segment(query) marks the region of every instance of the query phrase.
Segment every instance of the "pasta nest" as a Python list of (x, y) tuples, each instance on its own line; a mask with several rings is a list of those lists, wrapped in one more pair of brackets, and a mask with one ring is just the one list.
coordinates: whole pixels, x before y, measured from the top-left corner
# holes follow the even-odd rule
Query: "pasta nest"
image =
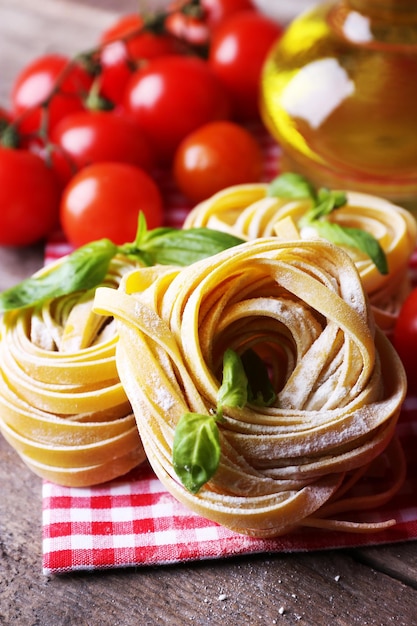
[[(40, 305), (5, 313), (0, 323), (0, 431), (29, 467), (41, 477), (66, 486), (86, 486), (101, 483), (124, 474), (144, 460), (145, 456), (129, 401), (118, 376), (115, 357), (117, 338), (114, 321), (93, 313), (94, 289), (54, 298)], [(137, 266), (126, 259), (115, 257), (111, 262), (104, 284), (109, 288), (116, 289), (123, 275)], [(38, 274), (46, 274), (64, 260), (62, 259), (41, 270)]]
[[(379, 242), (386, 255), (389, 271), (387, 275), (380, 274), (372, 260), (357, 248), (344, 246), (345, 251), (350, 255), (355, 263), (366, 291), (370, 299), (376, 321), (380, 327), (388, 333), (392, 331), (402, 304), (412, 288), (408, 267), (416, 245), (417, 229), (415, 217), (408, 211), (376, 196), (348, 191), (346, 204), (330, 214), (327, 219), (342, 226), (357, 228), (371, 233)], [(203, 226), (232, 233), (246, 240), (277, 235), (283, 238), (295, 236), (292, 230), (289, 235), (282, 226), (285, 218), (291, 218), (295, 226), (311, 206), (311, 200), (289, 200), (285, 198), (268, 196), (269, 185), (262, 183), (257, 183), (226, 188), (196, 206), (189, 214), (184, 223), (184, 228), (199, 227)], [(297, 234), (302, 240), (317, 236), (312, 228), (298, 230)]]
[[(99, 288), (96, 293), (95, 311), (116, 318), (119, 337), (116, 353), (119, 374), (134, 411), (143, 445), (153, 469), (168, 491), (193, 511), (240, 533), (261, 537), (273, 537), (301, 526), (319, 526), (369, 531), (382, 525), (343, 519), (343, 512), (378, 506), (390, 498), (404, 481), (404, 460), (394, 432), (407, 387), (402, 363), (383, 332), (376, 326), (357, 269), (348, 255), (340, 248), (322, 240), (285, 242), (272, 237), (246, 242), (186, 268), (160, 267), (140, 269), (125, 276), (118, 290)], [(218, 471), (195, 495), (183, 487), (174, 470), (172, 458), (175, 427), (184, 413), (209, 414), (215, 407), (222, 374), (222, 356), (228, 347), (240, 353), (251, 347), (269, 366), (277, 399), (272, 407), (223, 408), (224, 421), (219, 424), (221, 453)], [(381, 465), (382, 455), (388, 472), (381, 491), (370, 497), (351, 496), (352, 485)]]

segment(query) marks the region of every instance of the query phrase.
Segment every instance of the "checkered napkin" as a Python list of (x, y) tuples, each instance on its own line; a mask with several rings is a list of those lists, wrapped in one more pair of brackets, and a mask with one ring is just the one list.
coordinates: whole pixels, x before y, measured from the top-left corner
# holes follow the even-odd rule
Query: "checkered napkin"
[[(102, 486), (90, 488), (73, 488), (63, 487), (44, 481), (43, 486), (43, 570), (45, 574), (57, 574), (71, 571), (167, 564), (266, 552), (321, 550), (325, 549), (393, 543), (417, 538), (417, 398), (407, 398), (398, 426), (398, 433), (406, 455), (408, 470), (407, 479), (400, 492), (385, 506), (366, 515), (367, 521), (398, 520), (396, 525), (381, 532), (359, 534), (344, 532), (333, 532), (310, 529), (294, 532), (272, 540), (259, 539), (237, 534), (188, 510), (170, 495), (146, 463), (124, 477)], [(372, 493), (372, 483), (360, 486)]]
[[(408, 466), (408, 477), (400, 493), (385, 507), (366, 514), (367, 521), (379, 521), (395, 518), (398, 522), (394, 527), (375, 533), (358, 534), (307, 529), (295, 532), (273, 540), (264, 540), (237, 534), (189, 511), (167, 492), (146, 462), (126, 476), (101, 486), (89, 488), (67, 488), (43, 481), (43, 570), (45, 574), (58, 574), (73, 571), (137, 566), (158, 565), (267, 552), (315, 550), (397, 542), (417, 538), (417, 398), (407, 398), (398, 426), (398, 433), (406, 454)], [(189, 208), (185, 200), (165, 174), (161, 174), (158, 180), (168, 206), (166, 225), (181, 226)], [(280, 153), (279, 148), (270, 136), (256, 127), (255, 131), (264, 150), (265, 158), (265, 180), (271, 180), (277, 173)], [(68, 244), (58, 235), (46, 246), (46, 263), (70, 251)], [(372, 493), (379, 485), (362, 483), (359, 489)]]

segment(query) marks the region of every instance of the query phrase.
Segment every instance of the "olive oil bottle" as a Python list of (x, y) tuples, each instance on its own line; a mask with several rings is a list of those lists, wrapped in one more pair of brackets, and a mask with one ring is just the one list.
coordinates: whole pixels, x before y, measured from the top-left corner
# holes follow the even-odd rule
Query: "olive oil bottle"
[(338, 0), (321, 4), (295, 18), (281, 40), (274, 46), (265, 63), (262, 78), (262, 116), (266, 125), (283, 147), (282, 170), (300, 172), (317, 185), (361, 191), (382, 196), (417, 211), (417, 0)]

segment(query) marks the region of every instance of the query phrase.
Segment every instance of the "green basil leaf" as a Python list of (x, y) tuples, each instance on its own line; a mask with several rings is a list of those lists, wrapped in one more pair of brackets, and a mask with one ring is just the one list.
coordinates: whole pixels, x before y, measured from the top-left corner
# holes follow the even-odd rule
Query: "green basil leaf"
[(139, 248), (141, 244), (141, 242), (145, 239), (148, 232), (147, 230), (147, 226), (146, 219), (144, 213), (140, 210), (138, 217), (138, 221), (137, 230), (134, 243), (134, 246)]
[(228, 248), (241, 244), (243, 240), (228, 233), (203, 227), (184, 230), (173, 228), (162, 227), (150, 231), (136, 239), (135, 246), (123, 246), (123, 251), (130, 255), (137, 255), (149, 265), (158, 264), (184, 266), (189, 265), (197, 261), (214, 255)]
[(345, 245), (359, 249), (367, 255), (373, 262), (382, 275), (388, 274), (389, 270), (386, 256), (378, 241), (373, 235), (366, 231), (359, 229), (348, 227), (343, 227), (336, 223), (325, 221), (316, 221), (313, 225), (320, 236), (338, 245)]
[(293, 199), (309, 198), (315, 201), (316, 197), (316, 193), (312, 184), (300, 174), (289, 172), (281, 174), (272, 181), (270, 183), (268, 187), (268, 194), (269, 196)]
[(241, 356), (242, 363), (248, 380), (248, 402), (260, 406), (269, 406), (273, 405), (276, 399), (276, 394), (270, 380), (267, 367), (263, 361), (255, 351), (250, 349), (245, 351)]
[(221, 413), (221, 407), (226, 406), (243, 408), (247, 402), (248, 394), (248, 380), (241, 359), (237, 353), (231, 349), (227, 349), (224, 354), (223, 359), (223, 379), (217, 395), (217, 403)]
[(162, 227), (148, 231), (144, 215), (141, 211), (138, 218), (138, 226), (135, 241), (118, 246), (108, 239), (95, 241), (77, 249), (64, 260), (56, 269), (37, 277), (32, 276), (0, 294), (0, 313), (9, 310), (17, 309), (41, 303), (47, 299), (98, 286), (104, 280), (111, 259), (118, 253), (140, 261), (147, 265), (159, 264), (184, 266), (213, 255), (230, 247), (238, 245), (244, 241), (230, 234), (206, 228), (184, 230), (168, 227)]
[(325, 188), (321, 188), (318, 192), (317, 203), (308, 210), (299, 221), (299, 227), (310, 225), (317, 220), (318, 220), (329, 215), (334, 210), (346, 204), (347, 200), (347, 196), (344, 192), (334, 191), (330, 191)]
[(302, 227), (310, 225), (320, 219), (330, 214), (334, 207), (331, 198), (328, 197), (327, 199), (323, 199), (320, 203), (310, 208), (300, 219), (298, 223), (299, 227)]
[(107, 239), (102, 239), (85, 245), (77, 249), (66, 258), (63, 262), (44, 274), (27, 278), (18, 284), (6, 290), (0, 294), (0, 312), (22, 308), (42, 303), (46, 300), (82, 290), (86, 290), (97, 286), (104, 280), (111, 260), (117, 252), (117, 246)]
[(330, 190), (326, 188), (319, 188), (317, 196), (317, 203), (326, 202), (330, 200), (331, 204), (331, 210), (339, 208), (347, 203), (347, 196), (345, 192), (336, 190)]
[(214, 416), (192, 413), (186, 413), (181, 418), (176, 427), (173, 446), (173, 466), (182, 483), (190, 492), (195, 493), (214, 475), (218, 467), (221, 453), (218, 427)]

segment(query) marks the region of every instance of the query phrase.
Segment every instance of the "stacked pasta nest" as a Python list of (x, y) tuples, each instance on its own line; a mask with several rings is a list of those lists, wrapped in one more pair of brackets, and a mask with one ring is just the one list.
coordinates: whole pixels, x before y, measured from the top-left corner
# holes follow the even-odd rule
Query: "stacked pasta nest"
[[(386, 335), (409, 285), (408, 266), (415, 243), (415, 221), (404, 211), (373, 197), (349, 193), (347, 205), (338, 211), (337, 218), (372, 230), (385, 250), (390, 270), (385, 278), (378, 275), (368, 258), (298, 230), (298, 218), (306, 208), (306, 203), (267, 197), (265, 184), (229, 188), (193, 209), (184, 227), (203, 226), (231, 231), (248, 241), (184, 268), (168, 266), (138, 267), (118, 259), (111, 276), (95, 293), (47, 303), (43, 308), (8, 313), (3, 317), (0, 347), (1, 355), (0, 422), (2, 433), (37, 474), (63, 484), (92, 485), (123, 474), (147, 458), (166, 489), (189, 508), (240, 533), (270, 538), (301, 526), (314, 526), (368, 532), (394, 523), (393, 519), (373, 524), (360, 518), (363, 509), (377, 507), (391, 498), (404, 481), (405, 465), (395, 428), (406, 392), (406, 379), (402, 364)], [(220, 459), (216, 473), (194, 494), (178, 478), (173, 461), (174, 437), (179, 420), (186, 414), (212, 414), (222, 379), (222, 357), (229, 347), (239, 354), (252, 349), (267, 365), (277, 398), (271, 406), (224, 407), (219, 429)], [(381, 491), (359, 497), (352, 489), (358, 482), (384, 469)], [(74, 333), (84, 338), (66, 349), (66, 337)]]
[[(0, 429), (5, 438), (17, 451), (25, 462), (36, 474), (62, 485), (85, 486), (101, 483), (124, 474), (144, 460), (145, 456), (130, 403), (118, 375), (115, 357), (117, 335), (114, 321), (93, 313), (94, 290), (51, 299), (41, 305), (8, 312), (3, 317), (0, 338)], [(103, 284), (116, 289), (124, 273), (136, 267), (126, 259), (115, 258)], [(41, 271), (42, 275), (49, 272), (55, 266), (51, 265)]]
[[(363, 230), (372, 234), (384, 250), (387, 260), (389, 271), (388, 275), (382, 275), (370, 258), (356, 248), (345, 246), (345, 250), (353, 259), (371, 303), (377, 324), (386, 332), (392, 331), (401, 305), (411, 288), (409, 270), (409, 263), (416, 245), (416, 221), (411, 213), (379, 197), (355, 192), (347, 192), (347, 203), (330, 214), (328, 219), (334, 223)], [(228, 188), (214, 195), (194, 208), (185, 220), (184, 228), (199, 227), (203, 226), (233, 233), (247, 240), (279, 234), (284, 238), (292, 237), (309, 239), (315, 236), (313, 229), (302, 229), (286, 234), (282, 227), (288, 217), (296, 227), (311, 205), (310, 199), (293, 200), (269, 195), (269, 184), (260, 184), (242, 185)]]

